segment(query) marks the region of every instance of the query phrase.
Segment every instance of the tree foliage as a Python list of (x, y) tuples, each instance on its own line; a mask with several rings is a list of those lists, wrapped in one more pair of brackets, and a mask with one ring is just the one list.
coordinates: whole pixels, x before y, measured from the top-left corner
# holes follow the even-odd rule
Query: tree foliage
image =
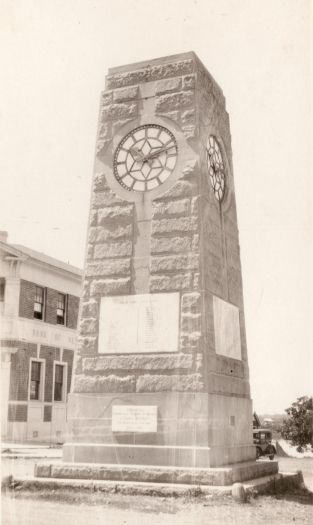
[(288, 415), (288, 418), (283, 420), (282, 433), (283, 438), (291, 442), (292, 445), (296, 446), (298, 451), (301, 452), (309, 447), (313, 450), (313, 397), (304, 396), (297, 399), (290, 407), (285, 410)]

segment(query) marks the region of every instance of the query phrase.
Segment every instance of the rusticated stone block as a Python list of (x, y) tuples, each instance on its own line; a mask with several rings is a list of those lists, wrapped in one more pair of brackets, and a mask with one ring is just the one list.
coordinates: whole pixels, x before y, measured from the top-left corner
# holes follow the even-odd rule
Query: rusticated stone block
[(192, 245), (191, 249), (194, 251), (198, 251), (199, 249), (199, 234), (194, 234), (192, 238)]
[(115, 257), (131, 256), (132, 252), (132, 242), (129, 240), (122, 241), (118, 241), (110, 243), (106, 243), (95, 245), (94, 250), (94, 255), (95, 259), (101, 259)]
[(112, 135), (111, 123), (109, 122), (101, 123), (100, 123), (98, 131), (98, 138), (99, 140), (106, 139), (110, 139)]
[(90, 283), (86, 281), (84, 281), (83, 286), (82, 298), (84, 299), (88, 299), (89, 298), (90, 290)]
[[(178, 457), (188, 459), (182, 463), (188, 467), (175, 468), (171, 466), (160, 466), (148, 465), (144, 466), (136, 464), (126, 465), (108, 463), (108, 457), (103, 458), (102, 464), (72, 463), (61, 462), (51, 465), (51, 486), (53, 486), (56, 478), (83, 480), (95, 480), (93, 488), (107, 492), (116, 492), (116, 484), (107, 485), (97, 484), (96, 480), (108, 480), (130, 482), (128, 487), (122, 485), (120, 490), (123, 494), (134, 495), (134, 482), (148, 483), (147, 488), (141, 489), (143, 494), (155, 494), (156, 489), (152, 486), (157, 483), (159, 487), (158, 492), (164, 496), (172, 495), (177, 497), (177, 493), (190, 496), (190, 490), (186, 486), (230, 486), (235, 482), (275, 475), (278, 471), (278, 463), (269, 461), (256, 462), (252, 461), (237, 465), (224, 466), (223, 468), (202, 468), (201, 465), (210, 465), (210, 449), (206, 447), (195, 447), (191, 457), (188, 450), (187, 455), (183, 456), (185, 452), (183, 447), (177, 446)], [(88, 447), (78, 445), (67, 444), (63, 451), (66, 456), (66, 461), (70, 461), (74, 450), (82, 456), (82, 452), (86, 450), (91, 455), (94, 448), (90, 443)], [(38, 464), (36, 470), (36, 477), (46, 477), (47, 473), (44, 464)], [(293, 486), (298, 486), (303, 480), (302, 474), (291, 474), (294, 478)], [(149, 446), (151, 452), (156, 459), (160, 457), (160, 449)], [(138, 459), (142, 453), (141, 447), (134, 447), (133, 451)], [(31, 481), (22, 483), (34, 487), (39, 482)], [(85, 483), (81, 480), (80, 485), (86, 487)], [(280, 483), (280, 486), (286, 486), (286, 480), (285, 483)], [(180, 489), (179, 484), (186, 485)], [(279, 482), (276, 476), (275, 485)], [(288, 482), (290, 487), (291, 482), (289, 477)], [(124, 449), (127, 453), (127, 444)], [(169, 484), (168, 488), (165, 484)]]
[(199, 331), (201, 326), (201, 314), (198, 314), (186, 313), (181, 316), (181, 330), (184, 332), (192, 332)]
[(96, 280), (91, 283), (91, 290), (90, 292), (91, 296), (99, 295), (103, 296), (106, 295), (125, 294), (130, 292), (130, 277), (126, 277), (128, 278), (108, 279), (100, 280)]
[(185, 274), (170, 275), (172, 276), (164, 275), (152, 275), (150, 281), (150, 292), (156, 292), (182, 290), (190, 289), (192, 281), (192, 273), (183, 273)]
[(135, 392), (135, 376), (131, 375), (124, 377), (120, 377), (115, 375), (103, 376), (87, 376), (82, 374), (75, 376), (74, 383), (74, 392), (79, 393), (102, 393), (125, 392)]
[(93, 227), (89, 229), (89, 241), (95, 243), (104, 242), (117, 239), (126, 238), (132, 237), (133, 231), (133, 227), (132, 223), (123, 225), (121, 225), (114, 223), (109, 223), (104, 227)]
[(89, 221), (90, 225), (91, 226), (95, 226), (97, 223), (97, 211), (95, 210), (91, 210), (90, 213)]
[(181, 232), (187, 233), (188, 232), (195, 232), (198, 228), (198, 221), (197, 217), (178, 217), (180, 218), (157, 219), (152, 220), (152, 234), (172, 233)]
[(159, 115), (160, 117), (169, 119), (175, 122), (176, 123), (180, 123), (180, 112), (178, 111), (167, 111), (169, 112), (159, 113)]
[(85, 337), (79, 336), (78, 339), (78, 345), (79, 353), (84, 354), (93, 354), (97, 352), (97, 339), (96, 337), (92, 337), (86, 336)]
[(97, 327), (97, 320), (94, 318), (82, 318), (80, 322), (80, 334), (83, 335), (89, 335), (89, 334), (93, 335), (96, 333)]
[(199, 167), (197, 160), (193, 159), (187, 161), (186, 164), (182, 170), (185, 178), (193, 177), (195, 178), (196, 177), (198, 173)]
[(182, 180), (178, 180), (166, 193), (162, 195), (162, 199), (169, 198), (173, 198), (188, 197), (192, 196), (193, 186), (189, 181)]
[(159, 95), (160, 94), (162, 94), (180, 90), (182, 86), (182, 81), (181, 77), (173, 77), (175, 78), (166, 79), (158, 81), (156, 85), (156, 89), (155, 93)]
[(200, 345), (201, 336), (201, 332), (181, 332), (180, 343), (180, 348), (185, 351), (187, 350), (191, 350), (198, 349)]
[(117, 104), (112, 104), (108, 106), (102, 108), (100, 118), (100, 122), (108, 120), (121, 119), (133, 117), (137, 116), (138, 109), (136, 103), (121, 103)]
[(132, 86), (130, 87), (122, 88), (114, 90), (113, 97), (113, 101), (116, 102), (124, 102), (130, 100), (136, 99), (137, 98), (139, 89), (138, 86)]
[(193, 73), (193, 75), (188, 75), (184, 76), (182, 80), (183, 88), (185, 90), (190, 90), (195, 89), (196, 81), (196, 77)]
[(103, 209), (99, 209), (98, 212), (98, 224), (100, 225), (104, 225), (108, 219), (112, 219), (116, 220), (121, 219), (128, 219), (132, 218), (133, 210), (133, 205), (127, 205), (123, 206), (115, 206)]
[(130, 273), (130, 259), (110, 259), (100, 262), (88, 263), (86, 271), (86, 276), (89, 277), (98, 276), (96, 277), (117, 275), (123, 274), (124, 275)]
[(100, 103), (103, 107), (104, 106), (111, 104), (113, 99), (112, 96), (112, 91), (104, 91), (101, 94), (101, 98)]
[(201, 307), (201, 294), (197, 292), (194, 292), (190, 293), (186, 293), (182, 295), (181, 302), (181, 308), (182, 312), (190, 312), (195, 313), (200, 311)]
[(51, 473), (52, 465), (50, 464), (41, 464), (39, 465), (35, 464), (34, 471), (35, 478), (36, 477), (45, 477), (49, 478), (51, 477)]
[(193, 280), (193, 288), (196, 290), (200, 289), (201, 283), (200, 273), (194, 273)]
[(194, 125), (195, 123), (195, 112), (192, 108), (192, 110), (187, 110), (182, 113), (181, 117), (183, 125), (183, 126)]
[(97, 228), (95, 227), (90, 227), (88, 230), (88, 241), (93, 244), (96, 242), (96, 238)]
[(189, 270), (198, 269), (199, 265), (199, 256), (196, 254), (191, 254), (187, 255), (163, 256), (156, 257), (152, 257), (151, 262), (151, 273), (160, 273), (168, 271), (183, 270)]
[(116, 120), (112, 122), (112, 135), (115, 135), (121, 127), (125, 125), (129, 122), (133, 120), (132, 118), (126, 118), (122, 119)]
[(203, 390), (204, 387), (201, 374), (195, 373), (196, 374), (180, 375), (151, 375), (149, 374), (141, 376), (137, 379), (136, 390), (138, 392), (149, 392), (172, 391), (182, 391), (186, 392), (191, 391), (195, 391), (199, 392)]
[(87, 259), (88, 261), (92, 259), (93, 257), (93, 248), (94, 248), (92, 244), (88, 244), (87, 249)]
[(183, 200), (165, 201), (158, 201), (153, 203), (153, 217), (156, 217), (166, 215), (183, 215), (185, 216), (189, 214), (190, 210), (190, 199), (181, 199)]
[(183, 128), (182, 129), (184, 134), (187, 139), (192, 138), (194, 138), (196, 135), (196, 126), (194, 125), (186, 125), (181, 127)]
[(194, 215), (198, 215), (199, 211), (200, 196), (196, 196), (191, 199), (191, 214)]
[(137, 355), (132, 355), (128, 356), (122, 355), (98, 356), (94, 358), (84, 358), (82, 369), (85, 373), (97, 373), (114, 370), (164, 370), (187, 369), (191, 369), (193, 362), (192, 354), (182, 354), (168, 355), (155, 355), (151, 356)]
[(100, 192), (94, 193), (93, 198), (92, 204), (93, 208), (100, 208), (106, 206), (112, 206), (122, 204), (124, 201), (118, 197), (117, 197), (115, 193), (111, 191), (102, 191), (104, 192)]
[(184, 236), (182, 237), (162, 237), (158, 238), (154, 237), (151, 241), (151, 253), (176, 253), (190, 251), (192, 246), (192, 242), (191, 237)]
[(111, 139), (98, 139), (96, 145), (96, 151), (97, 155), (100, 155), (104, 153), (107, 147), (111, 142)]
[(194, 91), (186, 91), (184, 92), (172, 93), (159, 96), (156, 100), (156, 113), (163, 113), (167, 111), (189, 107), (193, 104), (194, 100)]
[(133, 71), (122, 73), (117, 73), (107, 76), (107, 87), (111, 89), (124, 86), (146, 82), (189, 74), (193, 72), (193, 60), (188, 59), (170, 63), (152, 66), (148, 65)]
[(81, 374), (82, 372), (82, 357), (77, 355), (74, 361), (74, 369), (76, 374)]
[(92, 299), (92, 300), (87, 301), (82, 303), (82, 316), (85, 317), (92, 317), (96, 318), (98, 315), (98, 302)]
[(203, 369), (203, 354), (201, 353), (197, 353), (196, 356), (196, 371), (199, 372)]
[(102, 173), (96, 173), (94, 177), (94, 187), (95, 191), (101, 191), (108, 190), (109, 188), (109, 186), (107, 185), (105, 173), (101, 172)]

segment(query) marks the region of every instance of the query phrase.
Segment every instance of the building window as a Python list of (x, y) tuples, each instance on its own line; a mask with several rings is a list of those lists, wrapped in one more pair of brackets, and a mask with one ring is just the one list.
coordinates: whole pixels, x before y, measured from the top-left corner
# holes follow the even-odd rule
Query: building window
[(63, 294), (59, 293), (58, 295), (57, 304), (57, 324), (59, 324), (64, 325), (65, 323), (66, 302), (66, 296)]
[(44, 288), (36, 286), (35, 296), (34, 307), (34, 318), (39, 319), (43, 319), (44, 307), (44, 299), (45, 295), (44, 292)]
[(30, 392), (30, 400), (40, 400), (40, 396), (41, 376), (42, 362), (38, 361), (31, 361), (31, 371)]
[(0, 302), (4, 302), (5, 290), (5, 280), (4, 278), (0, 278)]
[(54, 385), (54, 401), (64, 401), (65, 385), (65, 365), (59, 364), (55, 364)]

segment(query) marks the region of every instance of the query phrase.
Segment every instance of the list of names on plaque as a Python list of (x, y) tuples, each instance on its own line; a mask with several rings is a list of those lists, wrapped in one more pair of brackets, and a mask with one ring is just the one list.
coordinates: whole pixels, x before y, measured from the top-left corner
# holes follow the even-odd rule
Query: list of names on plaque
[(179, 293), (165, 293), (163, 294), (144, 294), (109, 297), (102, 297), (101, 301), (99, 325), (99, 353), (134, 353), (157, 352), (176, 352), (178, 348), (179, 304)]

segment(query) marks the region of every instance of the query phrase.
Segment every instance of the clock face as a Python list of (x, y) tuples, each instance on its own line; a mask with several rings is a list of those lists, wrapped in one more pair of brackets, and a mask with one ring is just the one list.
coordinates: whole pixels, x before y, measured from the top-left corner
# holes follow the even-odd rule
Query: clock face
[(216, 198), (220, 203), (224, 197), (225, 189), (225, 180), (226, 180), (224, 163), (220, 147), (215, 137), (214, 136), (210, 136), (207, 142), (207, 162), (210, 181)]
[(159, 186), (166, 181), (175, 168), (177, 157), (177, 145), (174, 135), (167, 129), (161, 126), (154, 124), (148, 124), (136, 128), (129, 132), (120, 142), (115, 152), (114, 159), (114, 174), (120, 185), (129, 191), (137, 191), (142, 192), (151, 190)]

